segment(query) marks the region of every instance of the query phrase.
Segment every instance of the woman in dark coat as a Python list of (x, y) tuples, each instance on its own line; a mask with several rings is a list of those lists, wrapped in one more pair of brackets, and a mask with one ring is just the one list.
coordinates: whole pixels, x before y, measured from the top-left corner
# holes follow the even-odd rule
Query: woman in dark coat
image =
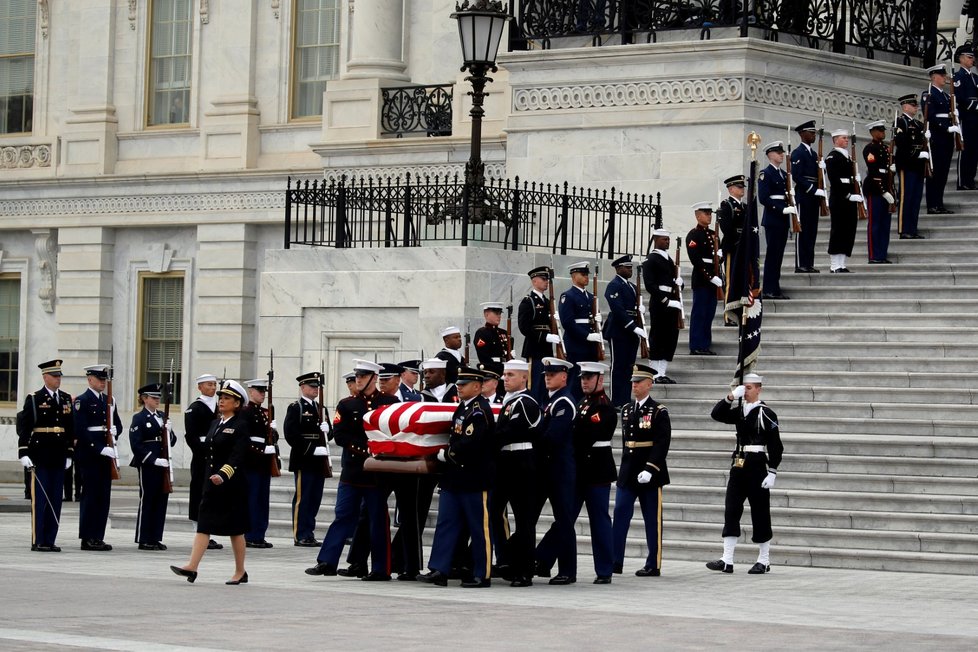
[(196, 579), (198, 566), (207, 548), (212, 534), (230, 536), (235, 562), (235, 572), (227, 584), (237, 585), (249, 582), (244, 566), (246, 547), (244, 535), (249, 529), (248, 490), (244, 466), (249, 444), (249, 426), (240, 414), (241, 408), (248, 403), (247, 395), (243, 387), (234, 380), (224, 381), (218, 393), (218, 418), (213, 422), (204, 444), (207, 467), (205, 484), (199, 509), (199, 519), (189, 561), (184, 567), (170, 566), (172, 571), (192, 582)]

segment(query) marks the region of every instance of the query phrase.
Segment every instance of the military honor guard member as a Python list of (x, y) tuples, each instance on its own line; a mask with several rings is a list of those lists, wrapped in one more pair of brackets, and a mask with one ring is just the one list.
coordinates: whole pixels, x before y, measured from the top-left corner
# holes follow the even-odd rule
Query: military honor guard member
[(786, 199), (787, 174), (781, 169), (785, 156), (785, 149), (781, 140), (766, 144), (763, 148), (770, 164), (758, 174), (758, 200), (764, 208), (761, 224), (764, 228), (766, 247), (762, 282), (763, 298), (784, 300), (790, 298), (783, 293), (780, 283), (781, 269), (791, 223), (791, 215), (796, 213), (797, 209), (788, 205)]
[(831, 132), (833, 148), (824, 158), (825, 172), (830, 188), (829, 198), (830, 216), (830, 233), (828, 247), (831, 273), (850, 273), (847, 264), (847, 258), (852, 254), (857, 226), (857, 204), (863, 202), (863, 196), (855, 191), (855, 184), (859, 179), (852, 179), (854, 169), (849, 150), (850, 133), (845, 129), (838, 129)]
[(550, 333), (550, 317), (548, 293), (551, 271), (549, 267), (543, 266), (531, 269), (528, 273), (531, 283), (531, 290), (520, 301), (517, 311), (518, 328), (524, 339), (520, 356), (530, 364), (529, 390), (539, 401), (546, 393), (543, 375), (543, 358), (553, 356), (555, 344), (560, 342), (559, 335)]
[(898, 98), (903, 112), (897, 119), (894, 160), (899, 178), (898, 232), (900, 239), (923, 239), (924, 236), (918, 234), (918, 219), (924, 187), (926, 161), (930, 158), (924, 128), (915, 117), (919, 110), (916, 94), (908, 94)]
[(886, 126), (882, 119), (866, 125), (872, 139), (864, 146), (862, 155), (866, 166), (866, 177), (862, 186), (862, 190), (867, 202), (867, 239), (869, 264), (892, 264), (887, 257), (890, 236), (891, 218), (890, 206), (895, 206), (896, 201), (889, 184), (891, 160), (885, 137)]
[(944, 207), (944, 192), (949, 174), (950, 164), (954, 150), (954, 134), (961, 132), (960, 127), (952, 124), (950, 113), (950, 95), (944, 90), (947, 74), (944, 64), (939, 64), (926, 69), (930, 79), (930, 86), (921, 94), (921, 105), (927, 120), (925, 136), (930, 141), (930, 150), (932, 174), (925, 182), (925, 194), (928, 214), (948, 214), (953, 213)]
[[(558, 313), (563, 334), (563, 343), (567, 360), (575, 364), (582, 361), (597, 361), (599, 348), (603, 346), (603, 339), (600, 329), (596, 332), (591, 331), (592, 305), (593, 296), (588, 289), (590, 271), (587, 261), (568, 265), (572, 285), (560, 295)], [(578, 401), (580, 390), (579, 383), (576, 382), (578, 368), (572, 365), (568, 380), (570, 392)], [(600, 321), (600, 313), (593, 316)]]
[(715, 232), (709, 228), (712, 218), (712, 205), (708, 202), (700, 202), (692, 206), (697, 225), (687, 233), (685, 243), (688, 259), (692, 267), (691, 279), (693, 298), (689, 329), (689, 346), (691, 355), (717, 355), (712, 350), (712, 323), (715, 316), (718, 301), (717, 294), (723, 292), (724, 280), (718, 240)]
[(299, 399), (289, 405), (283, 425), (284, 435), (291, 448), (289, 459), (289, 471), (294, 474), (295, 490), (292, 503), (292, 513), (294, 545), (302, 547), (316, 547), (322, 545), (315, 538), (316, 519), (320, 507), (326, 475), (326, 467), (329, 450), (327, 441), (330, 437), (331, 429), (328, 411), (322, 406), (322, 419), (320, 421), (319, 388), (323, 380), (319, 372), (309, 372), (296, 377), (300, 393)]
[(444, 347), (436, 353), (435, 358), (446, 361), (445, 373), (447, 384), (454, 384), (457, 376), (459, 366), (462, 364), (463, 355), (462, 348), (463, 340), (461, 332), (459, 328), (454, 326), (450, 326), (442, 329), (439, 333), (443, 340)]
[(458, 403), (458, 391), (456, 385), (446, 382), (447, 368), (447, 362), (439, 358), (435, 358), (425, 361), (422, 365), (425, 387), (421, 392), (422, 400), (429, 402)]
[[(191, 453), (188, 516), (189, 520), (196, 522), (202, 493), (206, 481), (205, 472), (206, 465), (203, 454), (206, 436), (216, 416), (217, 408), (217, 378), (211, 374), (201, 374), (195, 381), (200, 394), (187, 408), (184, 414), (185, 440)], [(209, 549), (222, 549), (223, 545), (215, 541), (209, 541)]]
[(269, 381), (265, 378), (258, 378), (244, 382), (249, 400), (248, 404), (241, 412), (250, 429), (248, 451), (245, 466), (248, 483), (248, 496), (250, 528), (245, 534), (246, 546), (250, 548), (272, 548), (273, 544), (264, 539), (269, 524), (270, 488), (272, 473), (272, 465), (280, 466), (278, 443), (277, 421), (270, 419), (268, 408), (264, 407)]
[(139, 388), (137, 392), (142, 409), (133, 416), (129, 432), (130, 444), (133, 456), (130, 465), (136, 468), (139, 476), (139, 504), (137, 515), (135, 538), (139, 550), (161, 551), (168, 549), (162, 542), (169, 494), (164, 491), (164, 476), (170, 473), (171, 460), (163, 455), (162, 447), (163, 437), (168, 437), (170, 448), (176, 444), (177, 438), (171, 430), (169, 421), (164, 422), (164, 414), (158, 410), (162, 394), (162, 386), (158, 383), (150, 383)]
[(452, 419), (452, 429), (447, 449), (440, 449), (437, 456), (442, 472), (437, 522), (428, 567), (430, 572), (416, 576), (418, 581), (446, 587), (456, 545), (463, 528), (467, 526), (471, 539), (472, 563), (472, 577), (463, 580), (461, 586), (467, 588), (490, 587), (491, 560), (492, 554), (487, 525), (488, 521), (487, 502), (493, 474), (493, 459), (492, 452), (495, 421), (489, 404), (481, 394), (482, 374), (476, 369), (464, 366), (459, 369), (457, 382), (460, 400)]
[(233, 585), (247, 584), (249, 580), (245, 567), (246, 546), (244, 536), (249, 528), (248, 494), (245, 467), (250, 430), (240, 412), (249, 403), (245, 389), (235, 380), (225, 380), (218, 392), (218, 416), (211, 425), (204, 442), (205, 480), (198, 515), (197, 528), (188, 563), (182, 567), (170, 566), (171, 571), (193, 583), (197, 578), (199, 564), (209, 546), (211, 535), (229, 536), (234, 556), (235, 570), (230, 579), (224, 584)]
[[(553, 545), (558, 565), (558, 574), (548, 581), (553, 585), (568, 585), (576, 582), (577, 553), (574, 509), (577, 487), (574, 454), (573, 426), (576, 416), (576, 403), (567, 385), (573, 363), (554, 357), (544, 359), (545, 382), (548, 390), (548, 398), (541, 406), (543, 414), (539, 429), (540, 435), (538, 442), (539, 481), (538, 504), (542, 507), (544, 500), (549, 500), (554, 520), (552, 527), (555, 533)], [(551, 569), (542, 558), (537, 556), (536, 574), (543, 577), (550, 577)]]
[[(539, 517), (540, 502), (537, 497), (538, 487), (536, 455), (534, 451), (541, 419), (540, 406), (527, 390), (529, 364), (522, 359), (514, 359), (504, 363), (503, 382), (506, 392), (496, 424), (493, 440), (496, 461), (493, 488), (489, 498), (489, 520), (493, 546), (499, 566), (500, 575), (515, 587), (524, 587), (532, 585), (536, 523)], [(506, 512), (507, 504), (513, 515), (514, 529), (510, 532)]]
[(624, 407), (621, 414), (623, 447), (617, 483), (613, 524), (614, 571), (622, 573), (627, 535), (632, 518), (636, 499), (640, 502), (644, 522), (648, 554), (645, 565), (634, 573), (638, 577), (660, 576), (662, 551), (662, 487), (670, 482), (666, 460), (671, 440), (671, 423), (667, 409), (651, 398), (650, 392), (653, 382), (654, 369), (644, 361), (636, 361), (632, 378), (634, 400)]
[(477, 357), (481, 367), (492, 371), (501, 378), (504, 363), (508, 358), (509, 337), (505, 329), (499, 327), (504, 306), (499, 302), (485, 302), (480, 305), (483, 312), (485, 324), (474, 332), (473, 341)]
[(641, 340), (648, 338), (648, 332), (638, 324), (638, 308), (640, 301), (637, 295), (637, 286), (629, 281), (634, 271), (634, 263), (631, 255), (625, 255), (611, 262), (617, 274), (607, 285), (604, 296), (609, 306), (609, 315), (603, 326), (603, 337), (609, 342), (611, 357), (611, 401), (616, 408), (629, 401), (630, 387), (628, 380)]
[(115, 400), (107, 406), (107, 396), (103, 393), (107, 387), (109, 369), (108, 365), (98, 364), (85, 367), (88, 388), (74, 399), (75, 459), (82, 482), (82, 493), (79, 509), (79, 536), (82, 550), (106, 550), (104, 539), (110, 506), (112, 466), (117, 464), (117, 446), (107, 444), (107, 416), (111, 409), (112, 419), (111, 439), (115, 444), (122, 429), (122, 424)]
[(814, 265), (821, 198), (827, 198), (825, 190), (818, 187), (818, 154), (812, 146), (817, 137), (817, 130), (814, 119), (794, 127), (802, 142), (790, 153), (791, 161), (791, 173), (795, 199), (801, 230), (796, 236), (796, 250), (795, 273), (820, 273)]
[(64, 472), (72, 463), (74, 435), (74, 416), (71, 396), (60, 390), (62, 374), (62, 360), (56, 359), (39, 364), (44, 386), (26, 397), (22, 411), (17, 414), (18, 456), (23, 467), (31, 473), (31, 500), (32, 550), (42, 552), (61, 552), (56, 543), (61, 513)]
[(345, 384), (348, 391), (348, 395), (352, 396), (357, 393), (356, 386), (355, 378), (355, 374), (352, 370), (348, 372), (343, 374), (343, 379)]
[(974, 73), (975, 55), (972, 44), (967, 43), (957, 48), (955, 55), (960, 67), (953, 77), (954, 90), (956, 105), (960, 118), (959, 122), (962, 130), (963, 149), (958, 157), (957, 190), (974, 190), (976, 173), (978, 169), (978, 74)]
[(389, 494), (380, 487), (376, 473), (364, 471), (364, 461), (370, 456), (363, 421), (364, 414), (378, 407), (398, 403), (397, 399), (390, 395), (381, 393), (376, 386), (377, 375), (381, 370), (381, 365), (365, 360), (354, 360), (358, 394), (344, 398), (338, 403), (333, 423), (333, 438), (342, 448), (342, 470), (337, 490), (334, 518), (328, 529), (317, 557), (316, 565), (304, 571), (310, 575), (336, 575), (338, 563), (347, 539), (354, 535), (362, 506), (367, 512), (370, 537), (371, 572), (361, 579), (368, 581), (390, 581), (390, 562), (391, 550), (389, 516), (386, 499)]
[(421, 360), (413, 359), (397, 363), (402, 369), (400, 376), (400, 380), (396, 395), (400, 401), (407, 402), (422, 401), (423, 398), (420, 393), (415, 389), (421, 372)]
[(743, 504), (746, 499), (751, 506), (752, 540), (759, 545), (758, 559), (748, 574), (762, 574), (770, 571), (769, 551), (772, 535), (770, 509), (770, 490), (774, 487), (783, 452), (776, 413), (760, 400), (763, 378), (755, 373), (743, 376), (743, 384), (737, 387), (714, 406), (711, 415), (714, 420), (736, 426), (736, 444), (733, 454), (726, 492), (723, 531), (723, 557), (705, 564), (709, 569), (729, 573), (733, 572), (734, 554), (737, 540), (741, 533), (740, 522), (743, 512)]
[[(746, 179), (744, 174), (738, 174), (723, 180), (729, 196), (720, 203), (717, 212), (717, 225), (721, 235), (720, 245), (724, 267), (724, 276), (729, 279), (731, 274), (731, 268), (744, 227), (746, 205), (743, 200), (746, 190)], [(725, 287), (725, 305), (729, 300), (730, 284)], [(737, 326), (737, 323), (725, 319), (724, 326)]]
[(495, 370), (486, 368), (481, 363), (477, 368), (483, 374), (482, 385), (482, 394), (492, 406), (502, 405), (503, 395), (500, 385), (501, 376), (497, 374)]
[(643, 283), (650, 296), (649, 306), (650, 314), (650, 354), (651, 364), (655, 371), (655, 383), (674, 385), (675, 381), (666, 375), (668, 365), (673, 359), (678, 342), (679, 322), (683, 315), (683, 307), (681, 301), (681, 290), (683, 282), (669, 253), (670, 232), (664, 229), (655, 229), (653, 233), (653, 247), (643, 265)]

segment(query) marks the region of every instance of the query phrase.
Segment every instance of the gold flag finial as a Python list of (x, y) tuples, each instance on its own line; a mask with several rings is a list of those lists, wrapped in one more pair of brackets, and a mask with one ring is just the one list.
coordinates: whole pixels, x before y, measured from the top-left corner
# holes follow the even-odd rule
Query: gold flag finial
[(747, 142), (751, 149), (751, 159), (754, 160), (756, 156), (756, 151), (761, 141), (761, 137), (755, 131), (751, 131), (747, 138)]

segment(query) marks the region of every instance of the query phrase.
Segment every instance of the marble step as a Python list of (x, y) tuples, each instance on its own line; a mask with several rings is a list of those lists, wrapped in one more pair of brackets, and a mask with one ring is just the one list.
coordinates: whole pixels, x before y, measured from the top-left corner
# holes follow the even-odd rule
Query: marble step
[[(782, 288), (789, 297), (794, 296), (805, 299), (870, 299), (893, 298), (910, 301), (921, 299), (950, 300), (962, 299), (969, 300), (978, 295), (978, 283), (962, 284), (941, 283), (933, 284), (921, 284), (916, 278), (896, 279), (887, 279), (890, 283), (880, 282), (884, 279), (878, 279), (873, 283), (856, 281), (847, 285), (814, 285), (808, 282), (795, 283), (795, 279), (805, 275), (782, 274)], [(861, 274), (831, 274), (832, 278), (855, 278)]]
[[(786, 461), (794, 454), (803, 454), (849, 456), (857, 459), (862, 456), (879, 457), (891, 457), (896, 462), (903, 460), (938, 459), (978, 460), (978, 437), (973, 429), (964, 431), (960, 436), (925, 436), (912, 429), (904, 435), (893, 429), (877, 434), (856, 433), (840, 428), (822, 433), (806, 432), (797, 428), (782, 432), (782, 439), (786, 446)], [(713, 421), (707, 416), (708, 423), (715, 425), (717, 429), (703, 428), (693, 430), (684, 425), (682, 430), (674, 423), (670, 450), (703, 451), (731, 451), (734, 434), (731, 426)]]
[[(764, 332), (762, 336), (761, 368), (766, 367), (768, 360), (779, 357), (832, 358), (838, 360), (840, 365), (845, 365), (847, 360), (854, 358), (860, 359), (875, 358), (882, 364), (892, 363), (899, 364), (901, 359), (908, 358), (914, 359), (927, 358), (934, 360), (978, 359), (978, 342), (970, 341), (916, 342), (911, 345), (898, 342), (828, 341), (817, 339), (811, 334), (791, 342), (769, 340)], [(724, 340), (714, 345), (714, 351), (736, 355), (736, 338), (734, 335), (732, 344)]]
[[(838, 388), (847, 387), (870, 388), (945, 388), (978, 387), (978, 373), (922, 373), (902, 371), (855, 372), (842, 370), (835, 361), (826, 361), (822, 370), (797, 370), (811, 365), (793, 365), (785, 368), (773, 363), (770, 359), (765, 359), (765, 364), (771, 365), (764, 370), (765, 386), (765, 398), (774, 387), (810, 388), (814, 385), (833, 385)], [(721, 397), (727, 389), (727, 384), (730, 380), (730, 364), (724, 364), (713, 369), (690, 369), (683, 363), (681, 374), (677, 369), (676, 376), (682, 378), (684, 385), (697, 384), (709, 386), (715, 397)]]
[[(974, 328), (954, 326), (948, 323), (942, 326), (934, 327), (905, 325), (902, 319), (897, 325), (881, 324), (874, 326), (835, 326), (818, 329), (817, 340), (823, 342), (865, 342), (874, 344), (887, 343), (913, 343), (972, 342), (978, 350), (978, 334)], [(813, 330), (804, 324), (786, 325), (775, 323), (763, 323), (762, 344), (782, 342), (791, 343), (813, 339)]]
[[(855, 417), (837, 417), (828, 415), (828, 410), (824, 410), (825, 414), (818, 416), (779, 415), (783, 432), (791, 433), (820, 434), (845, 433), (865, 435), (888, 435), (963, 438), (973, 437), (975, 431), (972, 422), (932, 421), (925, 419), (894, 418), (890, 419)], [(713, 402), (703, 402), (698, 409), (696, 405), (674, 405), (672, 401), (668, 405), (674, 426), (683, 428), (708, 430), (717, 428), (718, 424), (710, 419), (709, 413), (712, 408)]]
[[(867, 345), (848, 346), (843, 343), (822, 346), (815, 355), (773, 355), (766, 344), (762, 342), (762, 364), (768, 373), (773, 372), (786, 375), (819, 372), (834, 373), (836, 382), (844, 382), (851, 372), (857, 380), (860, 374), (871, 373), (917, 376), (924, 375), (963, 377), (966, 384), (969, 374), (978, 372), (978, 357), (964, 357), (963, 346), (946, 349), (941, 345), (921, 347), (932, 355), (928, 357), (912, 357), (910, 347), (887, 347), (892, 350), (876, 357), (858, 356)], [(670, 369), (674, 366), (677, 374), (703, 370), (728, 374), (735, 366), (735, 350), (727, 355), (709, 356), (692, 356), (680, 348)], [(774, 348), (784, 348), (783, 345), (772, 344)], [(818, 344), (809, 344), (810, 348)]]
[[(879, 387), (857, 383), (852, 377), (844, 384), (839, 383), (823, 386), (809, 384), (801, 385), (789, 385), (782, 383), (774, 383), (767, 377), (763, 393), (764, 400), (781, 416), (782, 412), (779, 408), (786, 401), (790, 404), (811, 402), (819, 405), (820, 410), (830, 409), (839, 416), (850, 416), (846, 413), (840, 413), (825, 404), (838, 403), (852, 403), (864, 405), (873, 410), (871, 416), (889, 417), (880, 411), (882, 404), (898, 404), (901, 411), (915, 404), (926, 404), (937, 406), (939, 410), (947, 410), (947, 405), (972, 406), (978, 405), (978, 386), (974, 390), (959, 385), (953, 388), (939, 388)], [(699, 399), (716, 401), (724, 396), (726, 389), (721, 385), (719, 389), (717, 385), (694, 385), (687, 383), (681, 385), (664, 385), (654, 388), (655, 399), (671, 405), (672, 399)]]
[[(941, 408), (919, 401), (900, 403), (883, 402), (869, 403), (830, 401), (816, 403), (798, 400), (771, 400), (767, 403), (777, 413), (784, 428), (790, 431), (793, 426), (787, 422), (797, 417), (817, 418), (827, 423), (837, 422), (842, 423), (844, 419), (884, 420), (898, 420), (910, 417), (911, 420), (952, 426), (964, 422), (974, 425), (978, 420), (978, 405), (954, 405)], [(671, 397), (663, 402), (676, 420), (676, 415), (700, 414), (706, 406), (707, 415), (717, 400), (713, 395), (707, 399)], [(788, 389), (772, 391), (792, 392)], [(668, 391), (675, 391), (670, 384)], [(680, 428), (687, 424), (679, 423)]]
[[(858, 327), (879, 328), (881, 324), (898, 324), (901, 329), (940, 329), (950, 324), (955, 328), (968, 328), (978, 338), (978, 312), (957, 311), (944, 313), (924, 312), (854, 312), (841, 310), (827, 312), (803, 310), (792, 302), (781, 302), (780, 308), (766, 315), (763, 325), (763, 334), (767, 335), (769, 329), (785, 325), (804, 324), (806, 328), (854, 328)], [(884, 333), (890, 332), (890, 327), (884, 327)], [(792, 303), (789, 308), (784, 303)]]
[[(978, 310), (978, 297), (962, 297), (956, 300), (941, 300), (922, 297), (909, 301), (886, 297), (875, 299), (831, 299), (825, 298), (813, 299), (794, 297), (789, 301), (768, 301), (764, 303), (765, 319), (781, 318), (782, 314), (791, 315), (800, 313), (815, 317), (829, 316), (898, 315), (899, 319), (921, 315), (935, 315), (941, 318), (949, 318), (949, 313), (964, 313), (974, 315)], [(716, 321), (723, 321), (719, 316)]]

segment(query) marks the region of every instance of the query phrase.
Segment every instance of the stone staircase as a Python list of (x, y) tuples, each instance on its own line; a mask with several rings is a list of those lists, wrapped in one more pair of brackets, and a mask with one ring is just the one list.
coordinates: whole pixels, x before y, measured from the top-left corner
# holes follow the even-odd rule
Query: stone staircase
[[(978, 193), (948, 192), (946, 203), (955, 215), (920, 217), (925, 240), (892, 240), (889, 266), (865, 265), (865, 223), (860, 223), (851, 275), (829, 275), (825, 254), (817, 256), (818, 275), (792, 275), (790, 242), (782, 284), (791, 301), (766, 301), (759, 371), (765, 376), (764, 400), (778, 413), (786, 452), (771, 500), (775, 536), (771, 550), (773, 564), (967, 574), (978, 574), (978, 248), (972, 236), (978, 217)], [(669, 373), (680, 384), (655, 387), (652, 394), (669, 408), (674, 430), (669, 459), (673, 484), (664, 489), (664, 559), (709, 560), (719, 556), (725, 486), (733, 440), (732, 429), (708, 418), (713, 403), (724, 395), (736, 363), (736, 330), (720, 327), (719, 315), (713, 332), (717, 357), (689, 357), (684, 334)], [(290, 538), (291, 475), (273, 480), (271, 536)], [(173, 495), (167, 530), (188, 530), (185, 492)], [(646, 553), (638, 514), (625, 553), (636, 568)], [(750, 544), (751, 525), (747, 507), (737, 563), (752, 563), (757, 548)], [(336, 482), (328, 481), (316, 535), (322, 536), (332, 515)], [(578, 522), (580, 553), (590, 554), (586, 517)], [(133, 528), (133, 512), (113, 513), (113, 527)], [(827, 220), (823, 220), (818, 251), (828, 242)], [(553, 520), (547, 510), (538, 525), (541, 535)], [(429, 543), (436, 511), (433, 507), (425, 540)], [(589, 562), (581, 559), (581, 575), (589, 574)]]

